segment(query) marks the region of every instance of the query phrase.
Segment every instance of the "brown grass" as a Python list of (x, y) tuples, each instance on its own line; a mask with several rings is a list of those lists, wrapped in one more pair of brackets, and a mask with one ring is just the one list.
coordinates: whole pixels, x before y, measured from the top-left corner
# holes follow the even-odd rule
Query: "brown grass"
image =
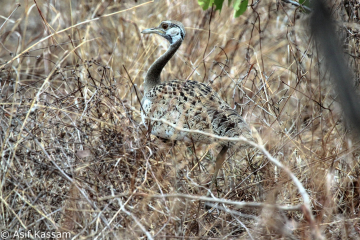
[[(68, 232), (77, 239), (132, 239), (145, 238), (166, 239), (309, 239), (313, 238), (334, 239), (358, 239), (360, 234), (359, 215), (359, 142), (344, 126), (341, 110), (327, 73), (322, 69), (308, 29), (308, 15), (293, 5), (279, 1), (261, 0), (238, 19), (232, 18), (232, 9), (225, 6), (221, 13), (201, 10), (196, 1), (159, 1), (155, 3), (124, 1), (46, 1), (26, 1), (18, 8), (11, 0), (3, 0), (0, 12), (0, 142), (1, 146), (0, 191), (0, 230), (8, 232), (13, 239), (21, 232), (31, 238), (40, 239), (38, 232), (57, 233)], [(191, 79), (207, 83), (217, 90), (225, 100), (242, 114), (271, 155), (287, 167), (300, 181), (311, 199), (311, 214), (304, 207), (302, 197), (293, 181), (283, 169), (277, 167), (260, 152), (237, 153), (234, 149), (220, 172), (213, 210), (205, 210), (203, 198), (207, 193), (206, 182), (210, 177), (218, 147), (198, 144), (165, 143), (145, 131), (140, 122), (138, 97), (142, 98), (142, 83), (147, 68), (169, 45), (160, 37), (139, 35), (142, 29), (156, 26), (164, 19), (175, 19), (183, 22), (186, 27), (187, 37), (177, 54), (168, 64), (162, 74), (162, 79)], [(359, 5), (356, 0), (345, 2), (333, 1), (332, 10), (340, 26), (338, 30), (358, 84), (359, 72)], [(3, 24), (13, 10), (13, 15)]]

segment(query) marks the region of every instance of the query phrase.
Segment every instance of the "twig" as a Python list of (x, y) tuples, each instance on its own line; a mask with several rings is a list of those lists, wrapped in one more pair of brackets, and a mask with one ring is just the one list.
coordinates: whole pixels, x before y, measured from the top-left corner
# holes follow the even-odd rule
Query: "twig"
[(310, 12), (312, 11), (312, 9), (306, 6), (301, 4), (298, 2), (291, 0), (282, 0), (283, 2), (292, 4), (293, 5), (304, 9)]
[(16, 8), (15, 8), (9, 16), (3, 23), (0, 27), (0, 31), (2, 29), (7, 22), (11, 17), (16, 10), (21, 6), (21, 4), (17, 4)]
[[(297, 205), (293, 206), (284, 206), (273, 204), (264, 203), (256, 202), (233, 201), (221, 198), (211, 197), (199, 196), (184, 194), (168, 194), (152, 195), (144, 193), (134, 193), (133, 196), (138, 196), (150, 198), (182, 198), (200, 201), (218, 203), (233, 205), (238, 208), (275, 208), (286, 211), (301, 211), (302, 209), (302, 204)], [(102, 201), (125, 196), (122, 194), (119, 195), (109, 196), (101, 198), (98, 198), (99, 201)]]

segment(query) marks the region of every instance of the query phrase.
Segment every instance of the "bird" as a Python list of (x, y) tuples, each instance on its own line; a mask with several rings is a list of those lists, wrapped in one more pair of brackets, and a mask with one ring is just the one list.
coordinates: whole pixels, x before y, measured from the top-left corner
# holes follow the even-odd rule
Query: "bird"
[[(254, 141), (250, 128), (241, 115), (232, 108), (207, 84), (191, 80), (181, 80), (177, 79), (166, 81), (161, 81), (160, 75), (164, 67), (174, 55), (181, 45), (186, 35), (185, 28), (181, 22), (173, 20), (165, 20), (157, 27), (146, 29), (141, 32), (143, 34), (156, 34), (166, 39), (171, 44), (166, 52), (159, 57), (150, 67), (147, 72), (143, 83), (144, 93), (141, 103), (141, 110), (142, 122), (145, 124), (146, 119), (150, 119), (150, 124), (146, 125), (153, 135), (164, 139), (184, 141), (185, 142), (198, 142), (208, 144), (216, 142), (222, 147), (216, 158), (214, 171), (211, 182), (210, 189), (216, 181), (218, 173), (226, 159), (226, 154), (229, 148), (236, 146), (237, 150), (251, 147), (248, 143), (244, 143), (238, 144), (233, 141), (225, 141), (199, 133), (199, 131), (223, 137), (238, 137), (242, 136), (250, 141)], [(172, 126), (165, 122), (171, 123), (177, 127)], [(189, 131), (181, 131), (182, 128)], [(194, 132), (188, 130), (199, 130)]]

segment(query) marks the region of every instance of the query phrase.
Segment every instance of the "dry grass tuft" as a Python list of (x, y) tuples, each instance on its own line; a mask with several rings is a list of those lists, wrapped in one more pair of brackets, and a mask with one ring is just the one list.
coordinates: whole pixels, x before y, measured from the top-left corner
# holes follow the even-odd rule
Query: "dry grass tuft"
[[(70, 234), (77, 239), (135, 239), (139, 238), (200, 239), (311, 239), (358, 239), (360, 234), (359, 215), (359, 141), (344, 125), (340, 107), (326, 71), (322, 67), (322, 58), (318, 59), (308, 28), (309, 16), (294, 5), (279, 1), (260, 0), (239, 19), (232, 19), (232, 9), (225, 7), (220, 14), (202, 10), (195, 1), (161, 1), (154, 3), (126, 1), (26, 1), (19, 7), (9, 0), (3, 0), (0, 12), (0, 142), (1, 146), (0, 191), (0, 229), (15, 239), (21, 233), (29, 238), (42, 239), (40, 233)], [(187, 28), (187, 37), (177, 54), (164, 69), (162, 79), (191, 79), (207, 83), (217, 90), (228, 103), (239, 111), (258, 134), (258, 140), (264, 143), (267, 150), (296, 176), (310, 197), (311, 212), (306, 212), (303, 196), (287, 172), (278, 167), (259, 151), (238, 152), (232, 150), (219, 175), (217, 192), (210, 202), (215, 208), (209, 212), (204, 206), (207, 184), (218, 148), (214, 146), (166, 142), (149, 135), (139, 123), (139, 101), (142, 97), (142, 82), (147, 68), (167, 47), (167, 43), (159, 37), (140, 35), (140, 30), (158, 25), (164, 19), (181, 20)], [(354, 71), (357, 88), (359, 79), (359, 4), (355, 0), (333, 2), (332, 8), (339, 25), (338, 33), (344, 44), (344, 50)]]

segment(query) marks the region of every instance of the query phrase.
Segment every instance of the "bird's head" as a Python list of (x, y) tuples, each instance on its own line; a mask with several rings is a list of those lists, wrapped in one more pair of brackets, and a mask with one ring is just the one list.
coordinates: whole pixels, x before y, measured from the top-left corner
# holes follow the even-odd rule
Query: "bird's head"
[(145, 34), (149, 34), (154, 33), (159, 35), (163, 37), (169, 41), (171, 45), (172, 44), (180, 40), (183, 41), (186, 34), (184, 27), (181, 22), (176, 21), (172, 20), (166, 20), (168, 21), (163, 21), (159, 26), (155, 28), (151, 28), (143, 30), (141, 33)]

